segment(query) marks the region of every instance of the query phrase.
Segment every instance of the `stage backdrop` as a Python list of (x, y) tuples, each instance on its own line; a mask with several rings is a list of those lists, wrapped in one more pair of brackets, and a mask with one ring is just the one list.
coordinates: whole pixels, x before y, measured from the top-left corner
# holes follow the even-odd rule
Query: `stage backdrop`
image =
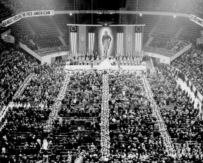
[(72, 54), (77, 56), (86, 55), (95, 55), (102, 58), (102, 57), (111, 56), (139, 56), (142, 50), (143, 38), (144, 25), (137, 25), (131, 26), (133, 25), (127, 26), (129, 25), (123, 26), (112, 26), (106, 27), (100, 26), (76, 25), (78, 26), (69, 25), (71, 49)]

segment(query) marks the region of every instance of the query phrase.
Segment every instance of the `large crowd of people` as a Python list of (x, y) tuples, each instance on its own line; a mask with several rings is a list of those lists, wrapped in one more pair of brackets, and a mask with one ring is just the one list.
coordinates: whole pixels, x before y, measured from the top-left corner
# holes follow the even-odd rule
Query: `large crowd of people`
[[(157, 105), (161, 108), (160, 112), (167, 127), (167, 130), (172, 140), (177, 156), (176, 158), (169, 156), (165, 148), (161, 134), (156, 125), (157, 121), (156, 117), (152, 113), (152, 109), (151, 101), (147, 98), (144, 85), (140, 74), (135, 72), (125, 71), (114, 71), (112, 70), (105, 72), (101, 70), (75, 70), (70, 73), (70, 79), (65, 97), (62, 101), (62, 105), (57, 118), (53, 125), (53, 130), (48, 133), (44, 130), (45, 123), (48, 119), (53, 105), (62, 86), (65, 74), (63, 65), (55, 63), (51, 66), (47, 65), (39, 65), (36, 60), (21, 52), (12, 50), (1, 52), (2, 66), (9, 66), (9, 63), (15, 66), (5, 67), (2, 73), (3, 77), (1, 83), (3, 88), (7, 85), (6, 93), (10, 98), (2, 98), (3, 105), (8, 105), (8, 111), (5, 117), (5, 126), (1, 129), (0, 136), (0, 143), (1, 149), (0, 160), (4, 162), (34, 162), (38, 161), (61, 162), (72, 162), (77, 159), (81, 159), (85, 162), (102, 162), (101, 157), (101, 146), (100, 142), (102, 91), (103, 86), (102, 79), (104, 73), (108, 74), (109, 78), (108, 82), (109, 86), (109, 126), (110, 148), (110, 156), (107, 162), (141, 162), (145, 163), (152, 162), (191, 162), (198, 162), (203, 156), (202, 136), (203, 130), (201, 129), (202, 121), (198, 118), (199, 110), (193, 106), (195, 105), (186, 92), (182, 91), (177, 85), (176, 81), (164, 65), (160, 66), (155, 73), (147, 73), (147, 77), (150, 83)], [(12, 99), (12, 97), (27, 76), (32, 73), (34, 74), (32, 78), (26, 87), (17, 99)]]
[(199, 106), (194, 107), (194, 102), (190, 96), (187, 92), (181, 90), (180, 86), (178, 86), (176, 81), (172, 75), (168, 70), (166, 65), (160, 65), (159, 69), (152, 75), (148, 75), (148, 79), (154, 94), (154, 98), (160, 107), (160, 111), (167, 127), (167, 130), (173, 141), (177, 156), (177, 159), (183, 162), (201, 162), (203, 156), (202, 155), (203, 146), (202, 145), (202, 136), (203, 131), (201, 128), (202, 122), (203, 122), (201, 118), (199, 118)]
[(173, 62), (172, 65), (173, 66), (177, 68), (191, 81), (198, 91), (202, 94), (203, 92), (203, 66), (202, 62), (203, 56), (202, 52), (201, 47), (195, 47), (186, 52)]
[[(122, 72), (124, 73), (113, 73), (109, 75), (110, 99), (109, 103), (110, 115), (110, 129), (111, 151), (111, 162), (123, 162), (127, 161), (134, 162), (147, 162), (145, 163), (156, 161), (166, 160), (171, 159), (165, 154), (164, 148), (163, 141), (159, 132), (155, 126), (156, 122), (156, 118), (152, 116), (152, 112), (150, 102), (147, 98), (145, 92), (143, 84), (141, 77), (134, 72), (132, 73)], [(157, 157), (158, 152), (159, 156)]]
[(23, 82), (26, 77), (32, 72), (34, 72), (36, 66), (38, 65), (37, 60), (19, 51), (15, 51), (14, 49), (6, 49), (1, 52), (0, 59), (1, 63), (0, 68), (0, 74), (1, 84), (0, 82), (1, 95), (0, 97), (1, 105), (7, 105), (9, 101), (10, 101), (12, 97), (16, 92), (19, 87)]
[[(5, 44), (0, 42), (0, 163), (71, 163), (75, 162), (94, 163), (102, 162), (117, 163), (127, 162), (148, 163), (201, 163), (203, 158), (203, 121), (200, 115), (199, 105), (195, 106), (193, 100), (187, 92), (182, 90), (178, 85), (168, 66), (162, 64), (157, 67), (154, 72), (141, 72), (118, 70), (75, 70), (67, 72), (70, 74), (65, 93), (65, 98), (60, 101), (62, 104), (55, 120), (52, 125), (52, 130), (45, 130), (46, 124), (54, 111), (53, 105), (59, 101), (58, 96), (63, 86), (66, 75), (64, 68), (65, 63), (61, 64), (57, 62), (51, 65), (40, 65), (36, 59), (27, 54), (13, 48), (8, 48)], [(202, 64), (203, 54), (201, 48), (194, 47), (174, 61), (172, 65), (180, 70), (192, 83), (200, 93), (203, 93), (203, 68)], [(72, 7), (62, 0), (57, 5), (47, 0), (30, 1), (24, 0), (1, 0), (0, 5), (1, 13), (0, 20), (4, 19), (24, 11), (39, 10), (66, 10)], [(154, 113), (154, 109), (152, 103), (148, 97), (142, 75), (146, 75), (153, 93), (153, 96), (162, 117), (166, 131), (172, 141), (172, 146), (175, 151), (173, 158), (168, 152), (158, 124), (160, 123)], [(187, 6), (188, 12), (193, 10), (191, 3), (187, 0), (187, 4), (181, 5), (184, 0), (179, 2), (166, 0), (158, 5), (159, 0), (153, 1), (155, 5), (142, 8), (138, 4), (137, 8), (142, 10), (185, 12), (185, 6)], [(156, 41), (150, 50), (171, 55), (181, 50), (191, 42), (185, 41), (174, 39), (170, 39), (165, 42), (161, 39)], [(85, 55), (69, 58), (66, 63), (70, 65), (98, 65), (105, 59), (95, 55)], [(103, 128), (102, 113), (104, 96), (103, 98), (104, 85), (103, 80), (104, 74), (108, 76), (108, 91), (107, 104), (105, 109), (109, 110), (108, 119), (106, 123), (109, 134), (105, 135), (100, 134)], [(122, 55), (122, 57), (110, 58), (116, 62), (111, 64), (132, 66), (141, 64), (142, 60), (142, 56)], [(61, 42), (57, 39), (48, 39), (45, 45), (49, 53), (55, 51), (62, 51)], [(109, 138), (110, 142), (110, 157), (102, 159), (102, 148), (104, 148), (101, 135)], [(29, 41), (31, 37), (27, 31), (21, 34), (15, 34), (16, 39), (25, 41)], [(40, 32), (35, 41), (42, 39)], [(21, 87), (20, 93), (14, 98), (15, 94), (19, 91)], [(39, 49), (36, 44), (35, 49)], [(30, 81), (26, 78), (30, 76)], [(202, 9), (200, 5), (198, 10)], [(42, 54), (43, 52), (37, 51)]]

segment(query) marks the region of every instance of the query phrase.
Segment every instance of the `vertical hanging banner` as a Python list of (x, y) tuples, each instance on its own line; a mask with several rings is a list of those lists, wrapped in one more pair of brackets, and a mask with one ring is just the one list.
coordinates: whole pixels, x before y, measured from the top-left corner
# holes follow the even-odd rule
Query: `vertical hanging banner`
[(95, 33), (88, 33), (88, 53), (91, 55), (93, 55), (95, 46)]
[(7, 27), (16, 22), (22, 19), (22, 18), (33, 17), (46, 16), (50, 16), (54, 15), (54, 10), (40, 10), (36, 11), (31, 11), (23, 12), (18, 14), (3, 21), (2, 20), (2, 24), (0, 24), (4, 27)]
[(116, 37), (117, 41), (116, 56), (122, 56), (124, 51), (124, 36), (123, 27), (117, 27), (117, 39)]
[(87, 44), (88, 55), (94, 55), (96, 45), (95, 36), (96, 38), (97, 28), (94, 26), (88, 26), (87, 29), (87, 42), (88, 46)]
[(86, 29), (87, 31), (86, 26), (80, 26), (78, 27), (79, 29), (79, 35), (78, 33), (79, 41), (79, 53), (82, 54), (86, 54), (87, 50), (86, 49), (86, 33), (87, 33)]
[(134, 26), (126, 26), (125, 29), (125, 46), (126, 44), (125, 48), (125, 52), (127, 56), (128, 56), (133, 53), (133, 48), (134, 50), (133, 46), (134, 48), (133, 44), (134, 34)]
[(72, 54), (77, 56), (77, 26), (70, 26), (70, 38), (71, 50)]
[(134, 45), (135, 49), (134, 50), (136, 55), (140, 55), (142, 50), (143, 35), (143, 27), (141, 26), (136, 26), (135, 29), (135, 47)]
[(99, 28), (98, 29), (98, 41), (99, 53), (102, 58), (111, 57), (111, 56), (115, 56), (116, 47), (115, 44), (116, 43), (115, 38), (116, 32), (116, 28), (112, 27), (101, 27)]

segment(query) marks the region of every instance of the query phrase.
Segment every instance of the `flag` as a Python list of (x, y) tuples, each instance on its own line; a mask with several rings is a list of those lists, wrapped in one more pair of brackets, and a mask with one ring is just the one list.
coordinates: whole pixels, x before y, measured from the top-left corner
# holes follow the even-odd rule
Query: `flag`
[(143, 27), (141, 26), (136, 26), (135, 29), (135, 52), (139, 55), (141, 53), (142, 49), (142, 42), (143, 38), (142, 37), (143, 31)]
[(77, 56), (77, 26), (70, 26), (70, 36), (71, 50), (72, 54), (73, 54)]

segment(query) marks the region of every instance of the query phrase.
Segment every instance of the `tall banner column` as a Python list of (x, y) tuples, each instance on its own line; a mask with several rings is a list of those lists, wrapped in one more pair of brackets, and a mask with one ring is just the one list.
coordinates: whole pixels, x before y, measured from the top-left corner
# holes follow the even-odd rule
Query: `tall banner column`
[(134, 34), (133, 36), (134, 30), (133, 32), (134, 27), (132, 26), (126, 26), (125, 29), (125, 52), (127, 56), (128, 56), (133, 53), (133, 42)]
[(80, 56), (82, 54), (86, 54), (87, 50), (86, 49), (86, 34), (87, 30), (86, 32), (86, 26), (79, 26), (79, 50)]

